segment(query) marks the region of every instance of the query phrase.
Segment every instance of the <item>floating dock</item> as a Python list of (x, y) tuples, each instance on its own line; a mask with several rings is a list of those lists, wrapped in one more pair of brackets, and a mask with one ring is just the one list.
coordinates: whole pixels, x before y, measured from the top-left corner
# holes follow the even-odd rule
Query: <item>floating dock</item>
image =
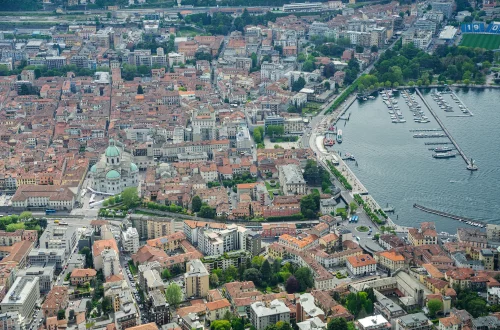
[(416, 138), (439, 138), (446, 137), (448, 136), (444, 133), (435, 133), (431, 134), (414, 134), (413, 137)]
[(487, 224), (481, 221), (480, 221), (465, 217), (463, 217), (440, 211), (428, 208), (421, 205), (414, 203), (413, 207), (428, 213), (433, 214), (452, 219), (462, 222), (464, 222), (470, 225), (478, 227), (485, 228)]
[(413, 129), (409, 131), (411, 132), (438, 132), (443, 130), (440, 128), (436, 128), (434, 129)]
[(432, 115), (443, 131), (455, 147), (458, 152), (465, 162), (466, 162), (468, 171), (469, 170), (477, 170), (477, 166), (472, 162), (470, 158), (468, 158), (455, 140), (446, 128), (442, 122), (434, 111), (429, 105), (422, 95), (418, 88), (416, 88), (416, 92), (419, 96)]
[(452, 89), (448, 86), (449, 93), (453, 95), (460, 103), (464, 108), (466, 108), (470, 115), (464, 115), (464, 117), (467, 117), (474, 116), (474, 115), (470, 110), (464, 103), (456, 94)]
[(444, 145), (453, 144), (452, 142), (425, 142), (424, 145)]

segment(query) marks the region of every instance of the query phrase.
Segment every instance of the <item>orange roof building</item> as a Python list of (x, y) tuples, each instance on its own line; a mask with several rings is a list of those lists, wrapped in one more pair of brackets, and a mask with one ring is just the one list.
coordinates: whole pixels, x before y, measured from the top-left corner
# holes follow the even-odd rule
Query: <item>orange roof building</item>
[(389, 269), (393, 271), (397, 269), (402, 268), (405, 266), (405, 257), (401, 254), (395, 251), (383, 251), (375, 254), (375, 259), (379, 264), (382, 268)]
[(315, 246), (319, 244), (318, 236), (313, 234), (307, 235), (301, 235), (297, 237), (288, 234), (284, 234), (279, 237), (279, 243), (283, 245), (297, 250), (302, 251)]
[(348, 257), (346, 262), (348, 270), (355, 275), (364, 275), (376, 271), (377, 261), (371, 256), (367, 254), (360, 255)]

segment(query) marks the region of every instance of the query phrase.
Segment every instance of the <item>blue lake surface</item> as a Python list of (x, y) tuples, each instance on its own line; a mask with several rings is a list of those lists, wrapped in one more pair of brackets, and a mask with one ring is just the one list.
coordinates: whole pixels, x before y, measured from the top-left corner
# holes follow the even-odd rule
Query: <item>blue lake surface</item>
[(442, 211), (491, 223), (500, 224), (500, 90), (461, 89), (455, 92), (475, 116), (469, 117), (446, 117), (450, 115), (462, 115), (457, 103), (452, 100), (450, 94), (443, 94), (444, 99), (453, 106), (455, 112), (444, 112), (432, 98), (429, 90), (423, 92), (425, 98), (468, 157), (474, 159), (479, 171), (471, 172), (466, 170), (466, 164), (461, 157), (446, 159), (434, 159), (429, 149), (436, 146), (424, 145), (425, 142), (449, 142), (448, 138), (414, 138), (413, 134), (426, 132), (409, 132), (411, 130), (440, 128), (437, 123), (418, 96), (416, 98), (430, 123), (414, 123), (413, 116), (400, 93), (395, 93), (395, 97), (407, 123), (392, 123), (388, 109), (379, 95), (373, 100), (355, 102), (345, 114), (352, 113), (348, 122), (338, 121), (338, 128), (343, 130), (343, 143), (334, 145), (334, 149), (355, 155), (358, 166), (351, 162), (351, 168), (380, 205), (384, 207), (388, 203), (396, 208), (396, 214), (390, 217), (397, 223), (404, 226), (416, 226), (423, 221), (435, 221), (438, 231), (456, 232), (456, 228), (468, 225), (449, 219), (425, 213), (412, 207), (414, 203)]

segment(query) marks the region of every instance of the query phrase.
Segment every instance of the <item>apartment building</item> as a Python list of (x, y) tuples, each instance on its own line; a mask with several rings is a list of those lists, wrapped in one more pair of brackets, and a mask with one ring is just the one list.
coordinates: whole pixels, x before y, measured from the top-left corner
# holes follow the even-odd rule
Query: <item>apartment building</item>
[(34, 265), (38, 265), (43, 266), (47, 264), (55, 264), (56, 272), (62, 270), (62, 265), (66, 257), (64, 251), (60, 249), (45, 249), (33, 249), (29, 252), (28, 256), (29, 264)]
[(397, 330), (430, 330), (434, 328), (433, 323), (422, 313), (417, 313), (413, 314), (406, 315), (401, 317), (396, 320)]
[(17, 277), (17, 278), (0, 304), (1, 312), (18, 312), (20, 323), (22, 327), (30, 322), (31, 322), (30, 318), (36, 305), (37, 300), (40, 298), (39, 279), (36, 277), (31, 278), (21, 277)]
[(250, 309), (250, 320), (253, 326), (258, 330), (263, 330), (269, 325), (275, 324), (280, 321), (285, 322), (290, 322), (290, 310), (282, 301), (278, 300), (274, 300), (269, 303), (268, 307), (264, 302), (255, 302), (251, 304)]
[(186, 290), (186, 297), (206, 297), (209, 289), (209, 273), (203, 264), (199, 259), (195, 259), (186, 263), (186, 272), (184, 275), (184, 279)]
[(126, 231), (122, 231), (122, 243), (124, 251), (128, 252), (129, 253), (135, 253), (138, 251), (139, 247), (139, 235), (137, 229), (132, 227), (128, 227)]

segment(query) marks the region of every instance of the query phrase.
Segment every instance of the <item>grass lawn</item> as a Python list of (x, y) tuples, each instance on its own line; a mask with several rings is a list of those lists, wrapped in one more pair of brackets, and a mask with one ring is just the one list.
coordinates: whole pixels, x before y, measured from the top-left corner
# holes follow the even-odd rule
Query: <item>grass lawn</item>
[(500, 48), (500, 35), (484, 34), (464, 34), (460, 43), (461, 46), (471, 47), (476, 48), (476, 47), (485, 49), (492, 50)]
[(303, 107), (302, 112), (302, 114), (309, 114), (314, 115), (318, 113), (320, 111), (321, 105), (320, 103), (313, 102), (309, 102)]
[(369, 228), (365, 226), (360, 226), (356, 227), (356, 230), (359, 232), (365, 232), (369, 231)]
[(274, 197), (274, 196), (273, 192), (275, 191), (279, 193), (281, 195), (279, 182), (277, 180), (276, 182), (276, 186), (274, 187), (272, 187), (268, 181), (265, 181), (265, 185), (272, 200)]

